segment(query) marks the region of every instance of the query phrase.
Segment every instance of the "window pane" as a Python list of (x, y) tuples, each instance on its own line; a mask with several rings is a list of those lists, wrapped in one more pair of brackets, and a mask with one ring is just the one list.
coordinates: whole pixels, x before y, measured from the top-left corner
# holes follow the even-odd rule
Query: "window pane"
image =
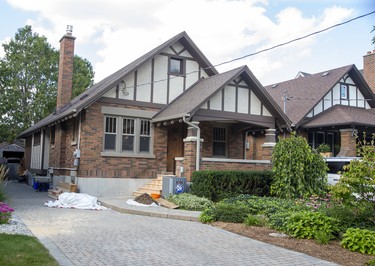
[(173, 57), (170, 61), (170, 73), (179, 74), (183, 73), (182, 72), (182, 60), (177, 59), (173, 59)]
[(116, 135), (112, 134), (106, 134), (105, 137), (104, 149), (107, 150), (115, 150), (116, 139)]
[(343, 85), (343, 83), (340, 87), (340, 93), (341, 99), (348, 99), (348, 87), (347, 85)]
[(214, 142), (213, 145), (213, 155), (216, 156), (226, 156), (226, 143), (224, 142)]
[(224, 128), (213, 128), (213, 140), (216, 141), (226, 141), (226, 129)]
[(134, 119), (123, 119), (123, 134), (134, 134)]
[(114, 117), (106, 117), (106, 121), (105, 132), (108, 133), (116, 133), (116, 118)]
[(143, 136), (150, 136), (150, 121), (145, 120), (141, 120), (141, 126), (140, 135)]
[(150, 137), (140, 137), (140, 152), (149, 152), (150, 150)]
[(134, 136), (124, 135), (123, 134), (122, 141), (122, 151), (134, 151)]

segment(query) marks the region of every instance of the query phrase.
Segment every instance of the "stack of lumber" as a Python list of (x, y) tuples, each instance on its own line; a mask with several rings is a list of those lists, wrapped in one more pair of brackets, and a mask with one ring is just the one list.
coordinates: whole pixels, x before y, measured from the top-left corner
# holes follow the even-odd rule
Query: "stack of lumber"
[(77, 185), (72, 183), (60, 182), (57, 183), (56, 189), (52, 189), (48, 190), (48, 195), (53, 198), (56, 199), (57, 199), (60, 194), (66, 192), (77, 192)]

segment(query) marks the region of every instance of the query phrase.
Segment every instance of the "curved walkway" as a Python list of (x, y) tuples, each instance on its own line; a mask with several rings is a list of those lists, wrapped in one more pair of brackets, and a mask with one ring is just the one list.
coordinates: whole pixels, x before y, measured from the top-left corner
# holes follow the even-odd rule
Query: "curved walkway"
[(23, 183), (9, 183), (6, 189), (16, 213), (29, 228), (36, 237), (46, 246), (61, 265), (159, 265), (260, 265), (335, 265), (335, 264), (306, 255), (243, 237), (218, 228), (196, 222), (185, 220), (194, 218), (198, 213), (189, 214), (162, 209), (157, 212), (144, 211), (133, 207), (126, 207), (121, 199), (102, 198), (101, 201), (125, 212), (131, 210), (141, 215), (123, 213), (113, 210), (100, 211), (48, 208), (44, 206), (44, 201), (51, 200), (45, 192), (36, 192), (30, 187)]

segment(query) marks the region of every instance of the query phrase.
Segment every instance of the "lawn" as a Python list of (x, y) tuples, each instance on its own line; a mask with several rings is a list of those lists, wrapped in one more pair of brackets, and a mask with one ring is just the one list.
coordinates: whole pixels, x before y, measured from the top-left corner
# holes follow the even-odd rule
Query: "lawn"
[(10, 265), (25, 266), (36, 265), (41, 266), (46, 265), (47, 266), (59, 265), (54, 258), (50, 255), (48, 250), (43, 246), (37, 238), (29, 236), (22, 235), (0, 234), (0, 265), (6, 266)]

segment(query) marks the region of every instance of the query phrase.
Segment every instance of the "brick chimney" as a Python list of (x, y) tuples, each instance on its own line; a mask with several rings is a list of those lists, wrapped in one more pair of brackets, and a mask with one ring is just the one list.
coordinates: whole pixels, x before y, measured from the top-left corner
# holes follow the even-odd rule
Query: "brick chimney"
[(366, 53), (368, 54), (363, 57), (364, 58), (363, 65), (363, 69), (364, 77), (366, 81), (374, 93), (375, 93), (375, 50), (368, 52)]
[(57, 110), (71, 101), (72, 94), (73, 72), (74, 45), (75, 39), (72, 35), (72, 26), (68, 25), (67, 28), (66, 33), (60, 40), (60, 53), (59, 66), (58, 81), (57, 102), (56, 104)]

